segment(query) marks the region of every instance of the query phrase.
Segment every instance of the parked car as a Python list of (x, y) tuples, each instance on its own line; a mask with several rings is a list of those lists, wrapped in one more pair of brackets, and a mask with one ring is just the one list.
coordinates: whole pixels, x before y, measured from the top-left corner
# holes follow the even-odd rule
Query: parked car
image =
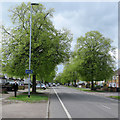
[(60, 83), (57, 83), (57, 86), (60, 86)]
[(42, 84), (38, 84), (37, 83), (36, 88), (44, 89), (45, 91), (46, 87), (45, 84), (41, 83)]
[(48, 88), (50, 86), (47, 84), (45, 84), (46, 88)]
[(40, 84), (38, 84), (37, 83), (36, 88), (40, 88)]
[(41, 84), (41, 88), (45, 90), (46, 88), (45, 84)]
[(47, 84), (49, 85), (47, 86), (52, 87), (52, 84), (50, 83)]
[(56, 86), (55, 82), (54, 84), (53, 82), (53, 86)]
[(6, 89), (8, 91), (13, 91), (14, 89), (13, 84), (12, 84), (8, 82), (6, 82), (6, 83), (2, 85), (2, 89)]

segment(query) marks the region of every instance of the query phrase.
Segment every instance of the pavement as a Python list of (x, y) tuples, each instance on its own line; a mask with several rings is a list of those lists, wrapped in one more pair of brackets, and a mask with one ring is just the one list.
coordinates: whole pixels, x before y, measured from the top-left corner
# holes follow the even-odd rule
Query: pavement
[[(2, 118), (47, 118), (48, 114), (48, 101), (42, 101), (38, 103), (28, 103), (20, 101), (18, 101), (8, 100), (7, 98), (11, 96), (14, 96), (14, 92), (9, 92), (9, 94), (3, 94), (2, 97)], [(37, 92), (45, 93), (49, 94), (50, 89), (45, 89), (47, 90), (37, 90)], [(17, 93), (17, 95), (28, 91), (28, 89), (24, 89), (26, 90), (19, 90)]]

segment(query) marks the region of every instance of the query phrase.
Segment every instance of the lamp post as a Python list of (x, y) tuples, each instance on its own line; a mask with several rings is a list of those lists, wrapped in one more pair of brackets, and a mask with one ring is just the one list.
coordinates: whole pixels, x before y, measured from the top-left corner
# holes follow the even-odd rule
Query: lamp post
[[(40, 5), (37, 3), (31, 3), (30, 17), (30, 40), (29, 53), (29, 70), (31, 70), (31, 31), (32, 17), (32, 5)], [(30, 75), (29, 73), (29, 77), (28, 88), (28, 97), (30, 97)]]

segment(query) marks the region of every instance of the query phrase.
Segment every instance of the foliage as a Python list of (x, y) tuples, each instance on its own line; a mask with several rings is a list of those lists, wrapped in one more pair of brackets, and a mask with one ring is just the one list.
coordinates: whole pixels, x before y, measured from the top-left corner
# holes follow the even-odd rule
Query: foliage
[[(51, 76), (50, 80), (54, 78), (53, 77), (55, 73), (55, 67), (59, 64), (69, 59), (70, 53), (70, 48), (72, 37), (72, 36), (68, 30), (62, 29), (64, 30), (59, 30), (55, 29), (52, 23), (50, 18), (53, 16), (53, 9), (46, 10), (42, 4), (40, 4), (36, 6), (32, 6), (32, 40), (31, 47), (32, 45), (31, 52), (31, 69), (33, 70), (33, 74), (38, 76), (37, 77), (40, 79), (45, 80), (49, 80), (49, 76)], [(23, 3), (21, 5), (11, 9), (10, 11), (11, 13), (11, 17), (12, 23), (15, 25), (11, 28), (7, 29), (3, 26), (2, 25), (3, 33), (2, 50), (3, 62), (2, 67), (3, 65), (3, 72), (6, 73), (11, 76), (21, 77), (22, 79), (25, 75), (26, 77), (25, 70), (28, 69), (29, 62), (29, 49), (30, 29), (30, 3), (27, 4)]]
[(63, 72), (58, 74), (56, 77), (56, 81), (58, 81), (63, 84), (66, 83), (75, 82), (78, 78), (79, 77), (77, 72), (76, 69), (77, 66), (75, 65), (77, 65), (74, 60), (71, 59), (70, 61), (65, 63), (64, 66)]
[(102, 34), (97, 31), (89, 31), (91, 32), (87, 32), (84, 37), (82, 36), (77, 39), (77, 43), (76, 48), (68, 64), (66, 64), (63, 71), (56, 79), (60, 79), (65, 81), (63, 82), (68, 82), (68, 80), (72, 81), (77, 79), (85, 81), (91, 81), (92, 83), (92, 88), (94, 87), (93, 82), (94, 81), (101, 81), (109, 79), (113, 74), (115, 69), (115, 56), (113, 56), (111, 55), (112, 51), (114, 53), (115, 48), (111, 46), (112, 40), (108, 38), (105, 38)]
[(114, 52), (115, 48), (112, 47), (111, 44), (112, 41), (108, 38), (105, 38), (102, 34), (97, 31), (92, 31), (85, 34), (85, 37), (81, 37), (77, 39), (77, 43), (76, 58), (79, 62), (80, 60), (80, 75), (81, 75), (83, 80), (86, 81), (100, 81), (105, 80), (109, 78), (110, 78), (113, 73), (115, 68), (114, 66), (115, 60), (115, 56), (113, 56), (109, 53)]

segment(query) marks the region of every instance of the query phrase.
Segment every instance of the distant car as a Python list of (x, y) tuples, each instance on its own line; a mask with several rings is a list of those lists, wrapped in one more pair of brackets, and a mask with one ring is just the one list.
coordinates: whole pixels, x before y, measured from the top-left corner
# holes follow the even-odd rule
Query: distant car
[(53, 85), (50, 83), (48, 83), (48, 86), (51, 87)]
[(40, 88), (45, 90), (46, 88), (45, 84), (41, 83), (43, 84), (38, 84), (37, 83), (36, 88)]
[(7, 89), (7, 91), (13, 91), (14, 89), (13, 84), (15, 83), (6, 82), (6, 83), (2, 85), (3, 90), (4, 89)]
[(37, 83), (36, 88), (40, 88), (40, 84), (38, 84)]
[(41, 88), (45, 90), (46, 88), (45, 84), (41, 84)]
[[(10, 83), (11, 85), (15, 83), (14, 81), (9, 81), (9, 85)], [(18, 82), (17, 83), (18, 85)]]
[(53, 86), (56, 86), (55, 82), (54, 84), (53, 82)]
[(57, 86), (60, 86), (60, 83), (57, 83)]
[(49, 86), (49, 84), (44, 85), (46, 86), (47, 89)]

